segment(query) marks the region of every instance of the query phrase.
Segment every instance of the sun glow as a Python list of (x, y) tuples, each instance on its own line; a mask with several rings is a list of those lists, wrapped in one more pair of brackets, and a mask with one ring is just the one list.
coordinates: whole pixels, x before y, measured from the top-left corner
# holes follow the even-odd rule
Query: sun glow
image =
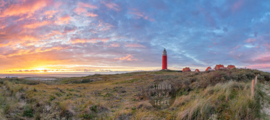
[(37, 69), (33, 69), (36, 70), (48, 70), (45, 68), (35, 68)]

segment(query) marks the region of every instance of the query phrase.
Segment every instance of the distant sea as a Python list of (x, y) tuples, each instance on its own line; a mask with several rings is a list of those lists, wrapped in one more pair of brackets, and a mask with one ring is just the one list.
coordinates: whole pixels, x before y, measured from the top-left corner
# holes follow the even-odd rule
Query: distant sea
[(6, 74), (0, 74), (0, 78), (6, 78), (8, 76), (15, 76), (19, 78), (32, 77), (82, 77), (90, 75), (99, 74), (114, 74), (129, 73), (127, 72), (88, 72), (80, 73), (76, 73), (72, 72), (74, 73), (22, 73)]

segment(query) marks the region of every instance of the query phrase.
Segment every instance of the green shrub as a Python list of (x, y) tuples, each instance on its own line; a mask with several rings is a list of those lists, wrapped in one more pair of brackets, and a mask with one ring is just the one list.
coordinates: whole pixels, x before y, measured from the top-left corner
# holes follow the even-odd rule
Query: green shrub
[(95, 105), (91, 106), (90, 110), (95, 111), (93, 112), (98, 112), (97, 107), (98, 106)]
[(85, 119), (92, 119), (96, 116), (95, 115), (89, 114), (84, 114), (79, 117), (81, 117)]
[(6, 104), (4, 107), (4, 113), (7, 114), (9, 112), (10, 108), (11, 108), (9, 104)]
[(55, 99), (56, 97), (52, 95), (50, 95), (50, 99), (49, 97), (50, 101), (51, 101)]
[(94, 81), (90, 79), (89, 79), (84, 79), (80, 82), (83, 83), (89, 83)]
[(26, 108), (23, 113), (23, 116), (26, 117), (33, 117), (34, 115), (33, 114), (33, 110), (28, 108)]
[(58, 92), (54, 94), (57, 96), (60, 97), (62, 96), (62, 94)]

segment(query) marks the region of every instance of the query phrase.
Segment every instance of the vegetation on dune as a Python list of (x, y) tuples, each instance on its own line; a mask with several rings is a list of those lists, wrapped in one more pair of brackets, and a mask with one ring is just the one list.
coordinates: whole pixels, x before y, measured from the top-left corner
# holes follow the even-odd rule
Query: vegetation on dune
[[(231, 70), (224, 70), (218, 71), (197, 73), (191, 72), (183, 73), (175, 71), (138, 72), (112, 75), (95, 75), (83, 77), (62, 78), (50, 83), (33, 81), (22, 79), (0, 79), (0, 119), (90, 119), (115, 119), (119, 120), (126, 119), (177, 119), (192, 120), (225, 119), (241, 120), (244, 119), (259, 119), (263, 117), (260, 111), (263, 100), (269, 100), (268, 96), (260, 89), (262, 84), (270, 81), (270, 74), (256, 70), (244, 69), (235, 69)], [(164, 81), (169, 80), (175, 87), (177, 91), (177, 96), (173, 105), (167, 109), (156, 109), (149, 103), (148, 99), (144, 99), (145, 96), (140, 95), (140, 88), (145, 87), (156, 81)], [(258, 74), (259, 83), (256, 87), (254, 98), (250, 95), (251, 87), (251, 81)]]
[(175, 117), (178, 119), (183, 119), (187, 120), (200, 119), (198, 120), (211, 118), (214, 119), (253, 119), (261, 117), (258, 111), (260, 111), (260, 101), (256, 101), (262, 96), (258, 96), (261, 95), (257, 93), (254, 100), (250, 94), (250, 83), (238, 82), (230, 81), (226, 83), (219, 83), (214, 86), (210, 86), (205, 89), (200, 89), (191, 92), (187, 95), (183, 95), (178, 98), (173, 106), (179, 110)]

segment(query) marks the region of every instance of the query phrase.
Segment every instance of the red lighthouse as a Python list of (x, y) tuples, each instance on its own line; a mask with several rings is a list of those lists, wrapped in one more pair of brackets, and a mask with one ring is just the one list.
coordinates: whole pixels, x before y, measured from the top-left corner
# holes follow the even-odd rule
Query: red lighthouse
[(162, 70), (166, 70), (167, 68), (167, 53), (165, 47), (163, 52), (162, 59)]

